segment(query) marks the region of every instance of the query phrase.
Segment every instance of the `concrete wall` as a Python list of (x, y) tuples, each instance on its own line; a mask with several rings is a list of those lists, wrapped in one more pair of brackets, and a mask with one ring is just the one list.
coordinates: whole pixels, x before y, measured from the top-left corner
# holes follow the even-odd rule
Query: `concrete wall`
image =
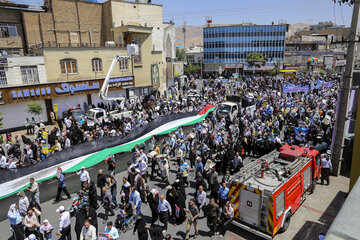
[[(125, 48), (44, 48), (43, 52), (46, 68), (47, 78), (49, 82), (61, 81), (89, 79), (101, 78), (105, 78), (115, 54), (123, 55), (127, 54)], [(66, 58), (72, 58), (77, 60), (78, 73), (71, 75), (61, 75), (60, 60), (64, 59)], [(102, 72), (92, 72), (92, 67), (91, 60), (94, 58), (98, 58), (102, 59)], [(131, 75), (131, 64), (129, 60), (129, 71), (120, 71), (118, 62), (113, 71), (112, 76), (126, 76)]]
[(42, 56), (35, 56), (33, 57), (27, 56), (25, 57), (12, 57), (8, 58), (8, 64), (6, 73), (8, 86), (15, 85), (23, 85), (23, 82), (21, 72), (21, 66), (32, 66), (36, 65), (38, 70), (39, 79), (40, 83), (46, 83), (47, 81), (45, 68), (44, 59)]
[(67, 46), (71, 43), (74, 47), (83, 44), (88, 45), (92, 44), (99, 47), (101, 42), (102, 18), (102, 4), (87, 2), (82, 2), (66, 0), (52, 0), (52, 13), (36, 13), (24, 12), (23, 17), (29, 46), (40, 44), (41, 41), (46, 46), (55, 46), (55, 44), (62, 46)]
[(23, 33), (21, 19), (21, 11), (19, 10), (12, 9), (0, 8), (0, 23), (9, 24), (14, 24), (18, 27), (17, 28), (18, 37), (16, 37), (0, 38), (0, 49), (22, 49), (23, 47)]
[(144, 4), (133, 2), (129, 2), (118, 0), (111, 0), (112, 22), (115, 27), (122, 26), (122, 24), (127, 25), (145, 26), (145, 24), (149, 27), (153, 27), (153, 36), (152, 40), (153, 50), (158, 51), (163, 51), (163, 9), (162, 5), (148, 4)]

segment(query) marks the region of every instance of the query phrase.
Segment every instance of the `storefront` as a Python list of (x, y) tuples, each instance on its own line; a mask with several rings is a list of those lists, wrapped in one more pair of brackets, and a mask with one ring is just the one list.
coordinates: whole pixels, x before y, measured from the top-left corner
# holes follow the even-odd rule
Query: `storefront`
[[(100, 79), (101, 80), (91, 80), (64, 82), (48, 83), (44, 84), (30, 85), (14, 87), (12, 86), (0, 88), (0, 107), (1, 117), (3, 117), (3, 127), (2, 131), (9, 129), (14, 129), (23, 128), (24, 126), (25, 119), (33, 117), (38, 121), (38, 117), (30, 114), (26, 112), (27, 103), (31, 101), (37, 101), (43, 104), (44, 111), (40, 116), (40, 121), (47, 122), (50, 118), (50, 112), (54, 110), (54, 104), (57, 104), (57, 115), (62, 117), (62, 113), (68, 109), (80, 105), (83, 109), (84, 103), (97, 105), (102, 100), (97, 96), (104, 80)], [(117, 77), (110, 80), (108, 96), (120, 96), (129, 97), (129, 91), (134, 88), (134, 76), (127, 76), (125, 77)]]

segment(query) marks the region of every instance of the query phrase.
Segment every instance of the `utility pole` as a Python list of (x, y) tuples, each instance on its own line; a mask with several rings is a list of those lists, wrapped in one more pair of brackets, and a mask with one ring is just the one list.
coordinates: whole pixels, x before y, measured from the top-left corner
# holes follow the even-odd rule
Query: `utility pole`
[[(355, 0), (354, 3), (353, 12), (348, 45), (345, 72), (343, 77), (343, 81), (340, 88), (340, 100), (336, 112), (336, 121), (334, 129), (335, 134), (334, 143), (332, 150), (332, 158), (333, 172), (337, 177), (340, 173), (340, 159), (342, 158), (344, 139), (345, 125), (348, 117), (349, 93), (350, 93), (353, 74), (354, 57), (355, 53), (357, 34), (358, 24), (359, 20), (360, 0)], [(353, 159), (354, 162), (358, 159)]]
[(187, 24), (187, 22), (185, 21), (182, 29), (184, 37), (184, 53), (186, 53), (186, 33), (188, 29)]

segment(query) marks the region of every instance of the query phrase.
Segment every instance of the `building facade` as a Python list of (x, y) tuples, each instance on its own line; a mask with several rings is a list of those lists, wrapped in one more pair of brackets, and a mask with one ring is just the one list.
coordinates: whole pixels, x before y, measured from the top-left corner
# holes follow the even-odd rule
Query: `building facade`
[(268, 60), (268, 62), (275, 62), (279, 61), (283, 62), (284, 58), (286, 36), (288, 29), (288, 25), (230, 25), (226, 26), (207, 27), (203, 28), (204, 54), (205, 71), (216, 71), (220, 68), (224, 69), (233, 66), (237, 68), (247, 69), (246, 59), (248, 55), (254, 52), (263, 54)]
[[(175, 31), (173, 22), (163, 23), (162, 6), (145, 1), (132, 2), (113, 0), (101, 3), (71, 0), (53, 0), (44, 2), (43, 11), (28, 11), (26, 5), (9, 6), (9, 10), (0, 9), (0, 29), (7, 29), (5, 39), (0, 38), (0, 52), (3, 57), (0, 61), (0, 87), (1, 99), (0, 104), (4, 125), (3, 131), (24, 127), (27, 103), (31, 101), (39, 101), (46, 111), (39, 118), (46, 123), (50, 118), (50, 113), (58, 109), (57, 116), (62, 117), (62, 112), (77, 105), (92, 104), (97, 105), (100, 101), (98, 94), (115, 55), (128, 56), (127, 45), (136, 42), (140, 47), (140, 51), (129, 60), (123, 59), (117, 63), (113, 71), (108, 95), (113, 97), (118, 96), (143, 95), (148, 94), (154, 89), (166, 88), (166, 58), (175, 59)], [(151, 21), (145, 18), (150, 15), (156, 15), (156, 20)], [(21, 111), (22, 117), (14, 120), (14, 116)], [(17, 57), (13, 59), (9, 53), (15, 53)]]
[(185, 52), (185, 59), (187, 63), (194, 64), (202, 64), (203, 60), (203, 47), (201, 46), (191, 46), (193, 47), (189, 47)]

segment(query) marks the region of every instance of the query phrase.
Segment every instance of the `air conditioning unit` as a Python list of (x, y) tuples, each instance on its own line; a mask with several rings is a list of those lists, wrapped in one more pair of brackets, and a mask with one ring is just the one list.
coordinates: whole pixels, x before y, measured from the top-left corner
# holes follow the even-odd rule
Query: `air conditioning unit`
[(127, 47), (127, 52), (129, 56), (135, 55), (139, 55), (139, 45), (132, 43), (134, 44), (128, 44)]
[(116, 46), (114, 41), (106, 41), (105, 43), (105, 47), (115, 47)]

